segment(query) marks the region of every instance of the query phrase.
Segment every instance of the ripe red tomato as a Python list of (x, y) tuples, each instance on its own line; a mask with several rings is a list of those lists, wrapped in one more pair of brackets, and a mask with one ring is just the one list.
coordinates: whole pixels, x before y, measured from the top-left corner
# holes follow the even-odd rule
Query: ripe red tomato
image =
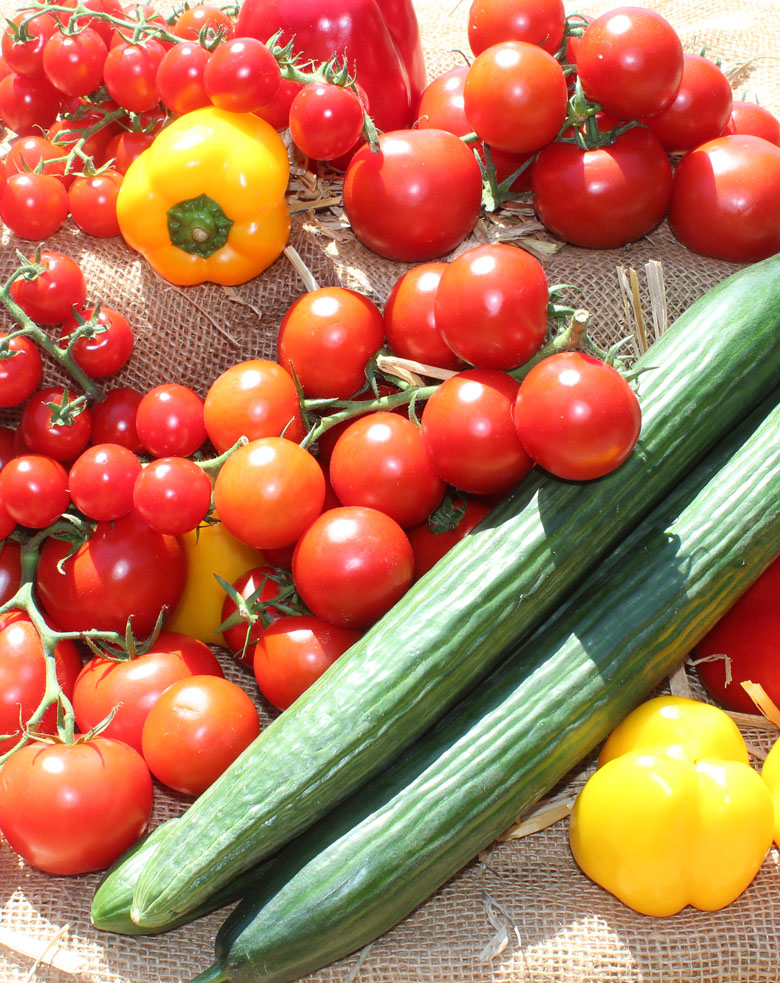
[(305, 84), (291, 102), (289, 113), (289, 129), (294, 142), (302, 154), (316, 160), (329, 160), (345, 154), (356, 144), (362, 133), (364, 116), (362, 105), (357, 93), (343, 86), (326, 82)]
[(748, 134), (761, 137), (780, 147), (780, 120), (764, 107), (752, 102), (741, 100), (733, 100), (731, 115), (722, 135), (734, 134)]
[(194, 461), (181, 457), (157, 458), (145, 466), (135, 479), (131, 494), (133, 506), (151, 527), (162, 533), (181, 535), (196, 529), (206, 516), (211, 505), (212, 485), (209, 474)]
[(376, 621), (400, 599), (411, 584), (413, 576), (413, 553), (407, 535), (394, 519), (372, 508), (353, 506), (328, 509), (311, 524), (298, 541), (293, 557), (293, 580), (303, 601), (315, 615), (330, 623), (343, 627), (364, 628)]
[(392, 412), (374, 412), (354, 420), (337, 439), (330, 458), (329, 474), (332, 487), (340, 503), (347, 506), (365, 506), (377, 509), (390, 516), (404, 528), (423, 521), (440, 503), (447, 488), (432, 466), (427, 455), (419, 427), (408, 418)]
[(481, 172), (471, 149), (451, 132), (435, 129), (411, 129), (380, 134), (378, 152), (365, 145), (353, 156), (345, 172), (343, 190), (345, 212), (355, 235), (361, 243), (385, 258), (407, 262), (421, 262), (441, 257), (459, 245), (473, 229), (480, 212), (482, 192)]
[(31, 171), (39, 169), (46, 173), (57, 177), (67, 188), (73, 179), (73, 174), (65, 175), (65, 163), (63, 159), (64, 151), (47, 138), (39, 134), (32, 134), (15, 138), (4, 160), (5, 167), (8, 173)]
[(624, 131), (608, 146), (584, 150), (573, 143), (556, 141), (543, 148), (533, 164), (531, 179), (536, 214), (552, 233), (565, 241), (588, 248), (605, 249), (626, 245), (651, 231), (664, 217), (672, 192), (672, 169), (667, 155), (657, 139), (646, 127), (638, 126)]
[(418, 107), (416, 124), (418, 128), (432, 128), (445, 130), (461, 137), (471, 133), (473, 129), (465, 114), (463, 91), (468, 65), (461, 65), (442, 73), (430, 81), (422, 93)]
[(291, 374), (295, 374), (306, 396), (347, 399), (366, 385), (366, 367), (370, 358), (378, 352), (384, 340), (384, 323), (380, 311), (370, 299), (353, 290), (338, 286), (320, 288), (305, 293), (289, 307), (282, 320), (277, 339), (278, 362)]
[(77, 405), (74, 410), (66, 410), (67, 419), (63, 418), (63, 422), (53, 422), (50, 404), (57, 406), (75, 403), (78, 394), (61, 386), (51, 386), (36, 391), (30, 398), (22, 411), (19, 432), (30, 452), (47, 456), (63, 462), (71, 462), (86, 448), (91, 436), (91, 412), (84, 404)]
[(21, 545), (14, 540), (4, 539), (0, 541), (0, 607), (8, 601), (15, 595), (21, 583)]
[(554, 55), (562, 45), (565, 22), (565, 12), (563, 0), (472, 0), (468, 16), (468, 36), (471, 50), (476, 55), (492, 45), (503, 41), (518, 40), (538, 45)]
[(150, 710), (167, 687), (182, 678), (198, 675), (223, 676), (222, 669), (212, 650), (203, 642), (176, 632), (163, 631), (147, 652), (121, 661), (96, 656), (90, 659), (80, 672), (73, 688), (72, 701), (79, 730), (86, 732), (97, 726), (114, 710), (113, 718), (102, 731), (102, 735), (126, 743), (140, 752), (143, 724)]
[(82, 370), (91, 378), (104, 378), (120, 370), (127, 362), (132, 354), (134, 346), (134, 335), (132, 327), (124, 316), (118, 311), (101, 305), (100, 310), (90, 307), (78, 309), (65, 320), (60, 330), (60, 345), (65, 346), (83, 321), (94, 321), (94, 327), (77, 339), (72, 350), (73, 358)]
[(238, 37), (222, 42), (213, 52), (204, 69), (204, 88), (212, 103), (220, 108), (235, 112), (256, 112), (269, 103), (280, 91), (282, 81), (278, 63), (268, 47), (258, 39), (249, 37)]
[[(27, 400), (39, 385), (42, 373), (42, 360), (39, 348), (27, 337), (20, 334), (4, 343), (4, 351), (10, 353), (10, 357), (0, 358), (0, 407), (18, 406)], [(0, 334), (0, 345), (7, 338), (7, 334)]]
[(675, 172), (669, 211), (670, 228), (682, 244), (697, 253), (733, 262), (755, 262), (780, 252), (780, 148), (759, 137), (735, 134), (716, 138), (701, 145), (683, 157)]
[(489, 47), (477, 55), (469, 70), (464, 83), (464, 106), (466, 115), (474, 131), (490, 146), (513, 153), (523, 153), (538, 150), (557, 136), (567, 116), (568, 90), (562, 66), (551, 54), (537, 45), (524, 41), (505, 41)]
[(118, 519), (128, 514), (133, 508), (133, 491), (136, 480), (142, 469), (141, 462), (133, 452), (119, 444), (99, 443), (87, 447), (71, 466), (68, 475), (68, 483), (71, 496), (76, 507), (88, 517), (96, 520), (107, 521)]
[(75, 875), (104, 869), (140, 838), (150, 819), (153, 797), (153, 786), (149, 771), (141, 756), (126, 744), (101, 737), (70, 744), (44, 744), (34, 742), (18, 750), (4, 765), (0, 773), (0, 827), (10, 846), (32, 866), (52, 874)]
[(361, 630), (335, 626), (313, 616), (286, 616), (278, 619), (263, 631), (253, 650), (253, 670), (260, 691), (273, 706), (280, 710), (285, 710), (324, 673), (326, 669), (363, 635)]
[(41, 325), (58, 324), (63, 322), (71, 315), (74, 308), (82, 308), (86, 300), (86, 281), (80, 266), (70, 257), (58, 251), (42, 249), (36, 264), (42, 267), (42, 272), (33, 278), (20, 277), (14, 280), (10, 288), (11, 297), (33, 321)]
[(204, 75), (211, 53), (196, 40), (184, 40), (168, 49), (161, 60), (157, 71), (156, 80), (160, 99), (165, 107), (175, 114), (183, 114), (209, 105), (211, 101), (206, 91), (204, 83)]
[(275, 620), (282, 615), (276, 608), (266, 604), (277, 596), (280, 590), (280, 585), (278, 581), (279, 571), (269, 564), (246, 571), (231, 585), (242, 599), (250, 615), (254, 615), (258, 618), (252, 623), (251, 619), (243, 614), (232, 597), (226, 593), (221, 614), (222, 624), (238, 614), (240, 621), (224, 629), (223, 636), (225, 645), (237, 660), (252, 669), (255, 644), (264, 631), (264, 622), (259, 616), (259, 610), (263, 611), (269, 620)]
[(113, 237), (121, 234), (116, 214), (116, 202), (122, 181), (122, 174), (116, 169), (110, 168), (93, 175), (80, 175), (75, 178), (69, 188), (68, 197), (70, 213), (76, 225), (89, 235), (101, 238)]
[(548, 283), (542, 264), (525, 250), (507, 243), (492, 243), (472, 247), (450, 262), (443, 273), (434, 298), (435, 324), (447, 346), (465, 361), (479, 368), (510, 370), (524, 363), (535, 354), (546, 338), (548, 315)]
[(431, 262), (417, 265), (400, 276), (395, 282), (386, 300), (383, 313), (385, 336), (390, 347), (397, 356), (455, 371), (465, 367), (463, 360), (456, 355), (445, 342), (436, 324), (434, 305), (438, 286), (448, 264), (441, 262)]
[[(4, 61), (12, 73), (33, 77), (43, 77), (44, 71), (42, 62), (43, 50), (46, 42), (57, 29), (57, 21), (53, 15), (44, 11), (30, 17), (30, 11), (22, 11), (11, 18), (0, 39), (0, 49)], [(26, 22), (25, 29), (28, 40), (21, 40), (16, 34), (23, 20)]]
[(109, 51), (103, 67), (104, 83), (111, 97), (121, 106), (132, 112), (139, 113), (156, 108), (159, 103), (159, 95), (156, 82), (157, 71), (166, 49), (160, 42), (153, 38), (147, 38), (139, 44), (122, 41), (113, 45)]
[(135, 423), (137, 408), (144, 394), (129, 387), (118, 387), (106, 393), (104, 399), (92, 405), (92, 442), (97, 443), (118, 443), (137, 453), (143, 452), (143, 446), (138, 438)]
[(588, 99), (599, 104), (605, 113), (618, 119), (638, 119), (656, 115), (664, 111), (673, 101), (681, 83), (683, 68), (683, 51), (681, 41), (668, 21), (655, 11), (640, 7), (624, 6), (605, 12), (590, 23), (576, 45), (576, 61), (579, 79)]
[(0, 494), (4, 509), (16, 523), (29, 528), (42, 529), (54, 523), (67, 509), (71, 499), (68, 488), (68, 474), (58, 461), (46, 456), (37, 454), (23, 454), (15, 457), (5, 465), (0, 473)]
[(628, 383), (614, 367), (581, 352), (563, 352), (544, 359), (532, 368), (520, 384), (514, 408), (514, 421), (519, 437), (530, 457), (546, 470), (560, 478), (572, 480), (586, 480), (599, 477), (614, 470), (625, 461), (635, 446), (641, 428), (641, 412), (638, 399)]
[(69, 631), (97, 629), (124, 633), (129, 618), (136, 637), (149, 637), (162, 608), (172, 609), (181, 595), (186, 577), (186, 556), (180, 538), (161, 534), (153, 530), (134, 512), (116, 521), (98, 523), (94, 535), (66, 559), (72, 544), (49, 538), (41, 549), (35, 582), (40, 603), (60, 628)]
[(8, 129), (20, 136), (38, 133), (42, 130), (48, 130), (55, 121), (60, 111), (61, 95), (45, 77), (34, 77), (12, 73), (0, 79), (0, 116)]
[(152, 773), (165, 785), (185, 795), (196, 796), (204, 792), (257, 736), (260, 730), (259, 716), (253, 702), (243, 689), (229, 680), (211, 675), (196, 675), (181, 679), (167, 688), (151, 708), (144, 723), (142, 735), (143, 755)]
[(313, 455), (299, 445), (281, 437), (267, 437), (253, 441), (233, 452), (218, 472), (214, 485), (214, 502), (216, 511), (227, 529), (239, 540), (257, 549), (281, 547), (291, 545), (322, 511), (325, 499), (326, 483), (322, 469)]
[(259, 438), (284, 435), (292, 441), (299, 441), (304, 435), (296, 386), (291, 375), (279, 363), (266, 359), (251, 359), (237, 363), (226, 370), (210, 385), (204, 404), (204, 420), (208, 438), (220, 454), (226, 451), (243, 435), (251, 441)]
[(468, 499), (454, 499), (453, 506), (464, 509), (453, 528), (447, 525), (436, 529), (427, 521), (420, 524), (407, 531), (414, 552), (415, 562), (415, 581), (430, 570), (453, 546), (467, 535), (491, 510), (491, 506), (487, 502), (469, 497)]
[(741, 684), (744, 680), (760, 684), (773, 702), (780, 707), (780, 660), (778, 656), (778, 639), (780, 635), (780, 556), (761, 575), (696, 646), (692, 654), (702, 682), (711, 695), (730, 710), (745, 713), (757, 713), (756, 705)]
[(507, 491), (531, 470), (532, 462), (519, 440), (512, 419), (512, 411), (519, 385), (517, 381), (502, 371), (490, 369), (468, 369), (456, 374), (443, 382), (426, 403), (421, 420), (423, 438), (430, 461), (443, 480), (463, 491), (478, 494), (500, 494)]
[(174, 383), (162, 383), (146, 392), (137, 407), (135, 421), (138, 436), (147, 451), (154, 457), (181, 456), (188, 457), (200, 448), (207, 436), (204, 418), (204, 399), (187, 386)]
[(172, 31), (182, 39), (197, 40), (202, 33), (206, 39), (210, 39), (218, 34), (224, 39), (228, 39), (233, 35), (234, 27), (232, 19), (225, 11), (215, 5), (204, 3), (200, 3), (184, 9), (177, 17)]
[(42, 64), (46, 77), (59, 91), (72, 96), (81, 96), (89, 94), (99, 87), (103, 80), (103, 66), (108, 53), (107, 45), (97, 30), (89, 26), (84, 26), (75, 33), (67, 33), (58, 29), (47, 39), (43, 49)]
[(33, 171), (12, 173), (8, 176), (6, 186), (0, 199), (0, 220), (18, 237), (28, 240), (46, 240), (61, 228), (68, 215), (68, 201), (67, 192), (60, 180), (51, 174)]

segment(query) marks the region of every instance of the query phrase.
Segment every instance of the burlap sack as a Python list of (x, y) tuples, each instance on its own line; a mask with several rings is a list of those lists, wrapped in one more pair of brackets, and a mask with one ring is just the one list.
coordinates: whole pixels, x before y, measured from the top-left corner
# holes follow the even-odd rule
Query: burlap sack
[[(780, 894), (777, 853), (773, 849), (752, 887), (728, 909), (712, 915), (690, 910), (660, 921), (635, 915), (591, 883), (578, 871), (569, 854), (565, 819), (528, 837), (494, 844), (395, 929), (363, 951), (310, 977), (320, 983), (424, 983), (508, 981), (542, 983), (761, 983), (780, 980)], [(76, 258), (84, 268), (91, 298), (124, 311), (137, 329), (137, 351), (129, 367), (113, 381), (142, 389), (163, 381), (182, 382), (204, 393), (213, 378), (234, 361), (252, 355), (273, 357), (276, 329), (287, 306), (304, 290), (304, 282), (286, 256), (253, 282), (230, 291), (213, 285), (182, 290), (162, 281), (119, 240), (97, 241), (68, 225), (48, 243)], [(88, 923), (89, 902), (99, 877), (54, 878), (33, 870), (0, 843), (0, 980), (4, 983), (38, 980), (56, 983), (179, 983), (211, 964), (213, 938), (225, 911), (162, 937), (133, 939), (98, 933)], [(651, 304), (646, 264), (662, 271), (668, 320), (738, 267), (696, 256), (681, 248), (664, 224), (642, 241), (620, 250), (595, 252), (569, 247), (548, 253), (550, 239), (523, 210), (511, 210), (481, 222), (473, 238), (521, 240), (543, 256), (550, 282), (576, 284), (571, 301), (590, 310), (593, 336), (605, 346), (633, 332), (637, 326), (616, 270), (635, 271), (642, 320), (652, 341), (657, 306)], [(648, 4), (672, 21), (689, 51), (705, 48), (731, 72), (736, 97), (756, 98), (769, 109), (780, 114), (777, 0), (651, 0)], [(316, 200), (339, 194), (338, 182), (313, 187), (296, 174), (292, 184), (295, 217), (291, 243), (320, 285), (341, 283), (362, 291), (381, 305), (405, 265), (384, 261), (354, 242), (338, 208), (316, 209)], [(468, 0), (417, 0), (430, 78), (463, 60)], [(4, 280), (15, 266), (15, 249), (30, 255), (34, 247), (3, 232), (0, 241), (0, 275)], [(188, 803), (157, 788), (154, 823), (181, 812)], [(758, 761), (777, 735), (772, 727), (745, 729)], [(226, 673), (256, 696), (253, 680), (224, 658)], [(592, 0), (567, 9), (595, 15), (617, 4)], [(592, 763), (556, 790), (565, 797), (577, 790)], [(0, 13), (9, 16), (19, 4), (1, 0)], [(270, 708), (257, 701), (265, 720)]]

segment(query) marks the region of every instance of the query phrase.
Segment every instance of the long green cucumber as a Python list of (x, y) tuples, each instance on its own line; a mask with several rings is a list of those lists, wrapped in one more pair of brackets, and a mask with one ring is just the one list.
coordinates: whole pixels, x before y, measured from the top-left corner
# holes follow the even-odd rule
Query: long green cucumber
[(141, 873), (134, 894), (132, 918), (140, 927), (158, 931), (194, 911), (244, 870), (273, 853), (389, 763), (490, 670), (510, 644), (539, 624), (597, 561), (629, 531), (731, 425), (760, 400), (780, 374), (780, 260), (780, 256), (738, 271), (694, 304), (638, 362), (643, 425), (636, 451), (616, 472), (592, 483), (567, 483), (533, 472), (484, 522), (408, 592), (403, 599), (256, 740), (177, 822), (174, 835), (163, 834)]
[(216, 943), (217, 963), (196, 978), (196, 983), (286, 983), (318, 969), (374, 940), (416, 907), (505, 830), (544, 793), (581, 761), (635, 705), (649, 694), (780, 551), (780, 406), (776, 406), (721, 468), (722, 450), (698, 469), (608, 557), (557, 613), (513, 652), (471, 697), (462, 702), (383, 776), (374, 780), (260, 868), (255, 891), (248, 893), (219, 930)]

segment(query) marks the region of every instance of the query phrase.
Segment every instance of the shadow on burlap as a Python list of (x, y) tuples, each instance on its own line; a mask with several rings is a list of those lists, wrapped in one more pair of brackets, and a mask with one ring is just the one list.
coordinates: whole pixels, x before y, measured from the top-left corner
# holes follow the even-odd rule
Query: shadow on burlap
[[(631, 912), (587, 880), (570, 858), (565, 820), (531, 837), (494, 844), (391, 932), (365, 950), (310, 977), (319, 983), (335, 983), (355, 978), (368, 983), (548, 983), (770, 983), (780, 980), (780, 899), (776, 851), (772, 850), (756, 880), (740, 899), (723, 912), (708, 914), (688, 909), (670, 919), (646, 919)], [(84, 267), (91, 299), (123, 311), (137, 329), (136, 353), (130, 365), (111, 382), (143, 389), (163, 381), (181, 382), (203, 393), (222, 370), (245, 356), (274, 357), (276, 330), (287, 307), (304, 289), (303, 280), (284, 256), (261, 277), (232, 291), (211, 284), (182, 290), (164, 282), (118, 240), (94, 240), (68, 225), (46, 244), (72, 255)], [(94, 932), (88, 922), (89, 901), (99, 877), (51, 878), (26, 866), (4, 844), (0, 845), (0, 982), (15, 983), (35, 979), (49, 983), (175, 983), (188, 980), (211, 963), (213, 937), (226, 913), (215, 913), (188, 927), (151, 939), (131, 939)], [(592, 334), (605, 347), (630, 334), (632, 327), (615, 268), (636, 270), (645, 320), (652, 325), (644, 265), (655, 260), (662, 264), (669, 321), (737, 266), (696, 256), (681, 248), (664, 223), (647, 238), (624, 249), (600, 252), (565, 247), (543, 259), (550, 282), (576, 285), (566, 301), (590, 310)], [(780, 113), (777, 56), (780, 40), (775, 0), (654, 0), (649, 4), (673, 22), (689, 51), (702, 48), (733, 72), (735, 97), (757, 98), (768, 108)], [(295, 216), (291, 243), (320, 285), (340, 283), (363, 291), (380, 305), (407, 266), (382, 260), (355, 242), (343, 225), (339, 209), (301, 209)], [(468, 0), (455, 7), (433, 0), (418, 2), (430, 78), (463, 60)], [(499, 236), (536, 248), (550, 239), (522, 210), (482, 221), (475, 236), (462, 247)], [(14, 269), (17, 247), (29, 256), (35, 247), (7, 236), (0, 239), (0, 277)], [(182, 812), (188, 803), (157, 788), (154, 824)], [(223, 657), (226, 674), (253, 693), (265, 722), (272, 714), (256, 695), (252, 678)], [(556, 791), (574, 792), (588, 772), (590, 759)], [(775, 734), (761, 730), (745, 732), (751, 743), (766, 750)], [(616, 5), (594, 1), (566, 8), (595, 15)], [(63, 933), (36, 969), (33, 958), (59, 933)], [(338, 180), (321, 189), (322, 196), (338, 193)], [(2, 0), (0, 10), (8, 14), (16, 5)], [(47, 380), (58, 380), (58, 372), (49, 367)]]

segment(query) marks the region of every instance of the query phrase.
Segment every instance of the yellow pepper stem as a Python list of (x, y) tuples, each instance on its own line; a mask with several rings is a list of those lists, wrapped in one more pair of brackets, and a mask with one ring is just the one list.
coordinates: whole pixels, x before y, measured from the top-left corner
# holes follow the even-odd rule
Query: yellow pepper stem
[(197, 197), (181, 201), (169, 208), (167, 212), (167, 225), (172, 244), (191, 254), (207, 258), (226, 245), (233, 221), (226, 216), (218, 203), (206, 194), (201, 194)]

